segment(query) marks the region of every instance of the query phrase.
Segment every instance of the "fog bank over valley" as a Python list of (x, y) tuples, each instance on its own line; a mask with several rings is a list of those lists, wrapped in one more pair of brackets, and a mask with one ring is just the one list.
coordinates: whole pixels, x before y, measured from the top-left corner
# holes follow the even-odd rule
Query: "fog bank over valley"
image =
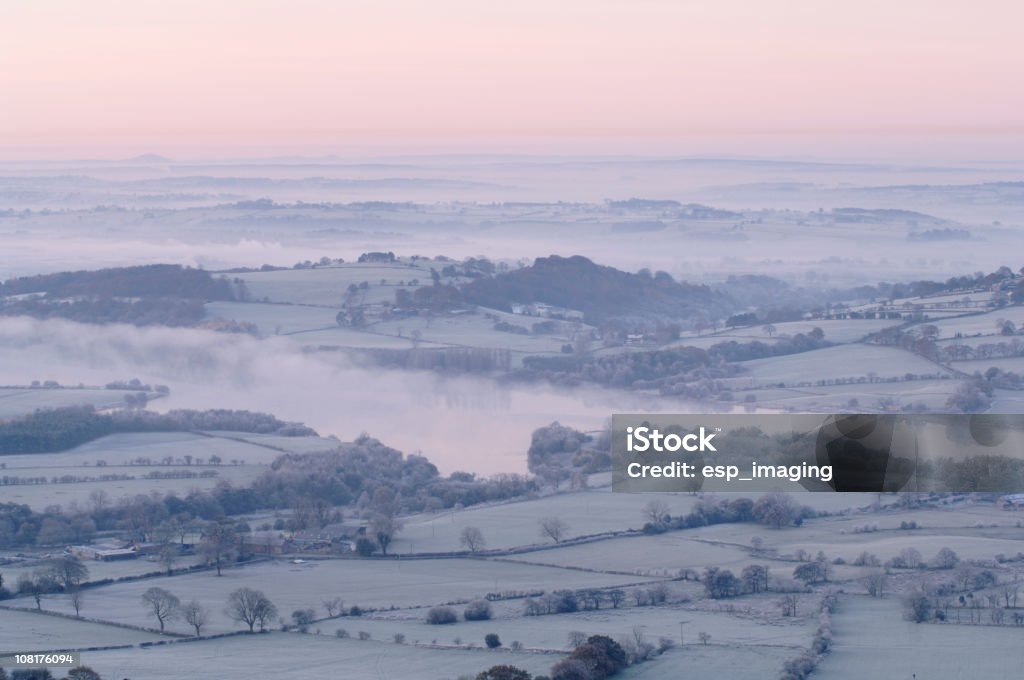
[(478, 473), (524, 472), (531, 431), (556, 419), (584, 430), (601, 430), (610, 413), (665, 409), (684, 413), (693, 406), (685, 402), (613, 391), (579, 390), (503, 385), (488, 378), (357, 367), (342, 353), (309, 353), (284, 338), (261, 339), (194, 329), (146, 328), (119, 325), (93, 326), (63, 321), (0, 317), (0, 374), (5, 384), (26, 385), (34, 381), (55, 380), (65, 386), (96, 385), (130, 377), (171, 387), (170, 397), (151, 402), (150, 409), (242, 409), (272, 413), (284, 420), (303, 422), (324, 435), (350, 440), (365, 432), (402, 451), (423, 453), (444, 472), (461, 470)]

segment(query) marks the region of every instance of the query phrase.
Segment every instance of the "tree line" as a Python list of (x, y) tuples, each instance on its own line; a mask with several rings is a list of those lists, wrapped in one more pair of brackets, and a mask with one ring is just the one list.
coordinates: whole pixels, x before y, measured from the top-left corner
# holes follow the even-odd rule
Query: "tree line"
[(93, 406), (77, 406), (39, 411), (21, 418), (0, 423), (0, 454), (43, 453), (63, 451), (102, 437), (119, 433), (144, 432), (176, 432), (202, 430), (219, 430), (290, 436), (317, 436), (315, 431), (301, 424), (282, 421), (268, 414), (220, 409), (203, 411), (191, 410), (174, 410), (164, 414), (134, 409), (123, 409), (108, 413), (97, 412)]

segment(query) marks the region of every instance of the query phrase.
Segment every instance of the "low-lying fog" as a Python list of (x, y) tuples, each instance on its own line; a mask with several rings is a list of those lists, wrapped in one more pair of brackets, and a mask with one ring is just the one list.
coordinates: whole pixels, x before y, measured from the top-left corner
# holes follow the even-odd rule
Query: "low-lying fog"
[(43, 321), (18, 317), (0, 319), (0, 376), (5, 384), (28, 384), (33, 380), (55, 379), (63, 385), (101, 385), (116, 379), (140, 378), (143, 382), (170, 386), (171, 397), (150, 403), (151, 409), (192, 408), (245, 409), (272, 413), (283, 420), (303, 421), (321, 434), (350, 440), (365, 432), (407, 453), (421, 451), (444, 472), (463, 470), (484, 474), (526, 471), (526, 454), (532, 430), (555, 419), (581, 429), (599, 429), (611, 413), (656, 410), (686, 412), (686, 402), (645, 399), (625, 392), (580, 390), (560, 391), (535, 385), (504, 387), (483, 378), (443, 377), (433, 373), (359, 368), (351, 364), (342, 353), (305, 353), (286, 340), (183, 329), (84, 325), (58, 320)]
[[(0, 278), (74, 269), (166, 262), (216, 269), (267, 264), (284, 266), (325, 256), (350, 260), (369, 250), (391, 250), (403, 255), (487, 256), (505, 262), (555, 254), (583, 254), (598, 262), (633, 271), (646, 267), (690, 281), (715, 281), (732, 274), (755, 273), (793, 279), (811, 271), (832, 276), (834, 285), (946, 277), (981, 270), (992, 271), (1023, 246), (1018, 228), (1024, 215), (1024, 165), (1018, 162), (847, 163), (772, 159), (425, 156), (372, 159), (335, 158), (193, 163), (149, 157), (120, 162), (0, 163)], [(746, 213), (708, 221), (661, 215), (656, 209), (610, 208), (605, 200), (668, 199)], [(885, 223), (830, 220), (828, 211), (844, 208), (899, 210), (922, 212)], [(908, 241), (911, 229), (961, 229), (970, 233), (970, 243)], [(628, 229), (643, 224), (658, 223), (653, 230)]]

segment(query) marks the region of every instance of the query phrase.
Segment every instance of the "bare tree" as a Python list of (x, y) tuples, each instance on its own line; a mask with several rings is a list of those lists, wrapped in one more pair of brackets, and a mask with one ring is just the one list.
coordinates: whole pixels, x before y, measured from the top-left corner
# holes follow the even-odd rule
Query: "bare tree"
[(768, 590), (769, 578), (769, 568), (763, 565), (753, 564), (744, 568), (740, 577), (743, 584), (744, 590), (753, 594)]
[[(104, 510), (110, 506), (110, 498), (106, 491), (98, 489), (91, 492), (89, 496), (89, 505), (93, 515), (100, 515)], [(97, 522), (99, 519), (97, 516)]]
[(667, 503), (661, 499), (653, 499), (646, 504), (643, 509), (643, 515), (653, 524), (661, 524), (669, 517), (670, 509)]
[(311, 527), (322, 528), (330, 522), (332, 507), (330, 503), (324, 499), (313, 497), (306, 497), (299, 500), (293, 507), (293, 518), (296, 529), (306, 529)]
[(198, 637), (201, 633), (201, 629), (209, 621), (209, 612), (198, 600), (193, 600), (182, 607), (182, 615), (185, 621), (195, 629), (195, 635)]
[(936, 556), (933, 560), (933, 565), (939, 569), (953, 569), (960, 561), (957, 553), (948, 547), (943, 547), (938, 552)]
[(150, 615), (158, 620), (161, 632), (164, 631), (166, 622), (175, 619), (180, 613), (180, 600), (170, 592), (160, 587), (151, 587), (144, 592), (141, 598), (144, 604), (149, 610)]
[(222, 564), (230, 559), (233, 554), (237, 536), (232, 522), (214, 522), (206, 527), (199, 546), (199, 552), (206, 560), (208, 564), (215, 564), (218, 577), (222, 572)]
[(19, 578), (16, 586), (18, 593), (31, 595), (36, 603), (37, 610), (41, 610), (41, 602), (43, 595), (54, 592), (59, 586), (54, 580), (50, 570), (38, 569), (29, 574), (22, 574)]
[(555, 517), (540, 518), (539, 523), (542, 536), (550, 538), (556, 543), (560, 543), (568, 532), (569, 528), (566, 522), (559, 518)]
[(315, 611), (311, 608), (294, 610), (291, 617), (298, 629), (303, 633), (308, 632), (308, 628), (315, 621)]
[(769, 323), (762, 327), (763, 332), (769, 336), (770, 338), (774, 336), (777, 331), (776, 327), (773, 324)]
[(168, 577), (172, 575), (174, 564), (178, 561), (180, 553), (177, 545), (172, 543), (168, 543), (161, 547), (158, 557), (158, 562), (166, 569)]
[(342, 598), (336, 596), (334, 597), (322, 599), (322, 605), (327, 613), (328, 617), (332, 618), (343, 611), (343, 602)]
[(392, 542), (395, 536), (403, 527), (402, 521), (390, 514), (382, 513), (376, 513), (371, 520), (369, 528), (370, 532), (377, 542), (380, 547), (383, 554), (387, 556), (387, 549)]
[(1006, 608), (1016, 608), (1019, 589), (1019, 585), (1015, 583), (1007, 583), (1003, 585), (1001, 590)]
[(706, 632), (701, 632), (697, 635), (703, 645), (707, 645), (711, 638), (710, 634)]
[(916, 569), (923, 566), (923, 558), (920, 551), (912, 547), (906, 547), (901, 550), (898, 557), (899, 562), (897, 563), (909, 569)]
[(277, 614), (277, 609), (265, 594), (260, 591), (244, 587), (234, 591), (229, 595), (226, 612), (229, 617), (248, 626), (251, 633), (257, 623), (262, 631), (268, 622)]
[(753, 510), (754, 518), (761, 523), (776, 528), (790, 525), (796, 520), (800, 513), (800, 509), (794, 500), (789, 495), (778, 492), (773, 492), (761, 496), (755, 503)]
[(59, 585), (66, 593), (79, 586), (88, 578), (89, 570), (79, 559), (70, 555), (65, 555), (51, 562), (49, 566), (49, 571), (52, 581)]
[(779, 603), (783, 617), (789, 617), (796, 616), (797, 612), (799, 599), (795, 594), (787, 594), (782, 597)]
[(75, 611), (76, 617), (80, 617), (80, 612), (84, 602), (84, 595), (80, 587), (76, 586), (69, 590), (68, 593), (70, 602)]
[(482, 549), (486, 546), (486, 541), (482, 532), (479, 528), (473, 527), (465, 527), (460, 535), (460, 544), (469, 550), (474, 553)]
[(879, 570), (866, 577), (864, 581), (866, 589), (869, 595), (873, 597), (883, 597), (885, 588), (888, 581), (888, 577), (884, 571)]

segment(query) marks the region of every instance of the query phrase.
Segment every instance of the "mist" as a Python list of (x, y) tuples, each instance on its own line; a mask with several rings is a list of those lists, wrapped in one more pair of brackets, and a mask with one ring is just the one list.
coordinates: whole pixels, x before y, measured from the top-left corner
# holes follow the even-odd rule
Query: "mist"
[(171, 397), (150, 402), (149, 408), (160, 411), (178, 408), (209, 409), (243, 409), (271, 413), (284, 420), (302, 421), (324, 436), (333, 435), (344, 441), (367, 433), (407, 453), (422, 452), (444, 472), (461, 470), (484, 474), (526, 471), (526, 454), (532, 430), (556, 420), (583, 430), (600, 429), (610, 413), (661, 409), (684, 413), (694, 408), (689, 403), (606, 390), (575, 389), (572, 393), (534, 385), (511, 388), (482, 377), (452, 377), (426, 372), (374, 369), (355, 366), (344, 352), (306, 353), (285, 338), (264, 339), (199, 330), (117, 325), (97, 326), (13, 316), (0, 319), (0, 373), (8, 384), (28, 384), (33, 380), (55, 380), (66, 386), (104, 384), (113, 380), (134, 378), (171, 387)]

